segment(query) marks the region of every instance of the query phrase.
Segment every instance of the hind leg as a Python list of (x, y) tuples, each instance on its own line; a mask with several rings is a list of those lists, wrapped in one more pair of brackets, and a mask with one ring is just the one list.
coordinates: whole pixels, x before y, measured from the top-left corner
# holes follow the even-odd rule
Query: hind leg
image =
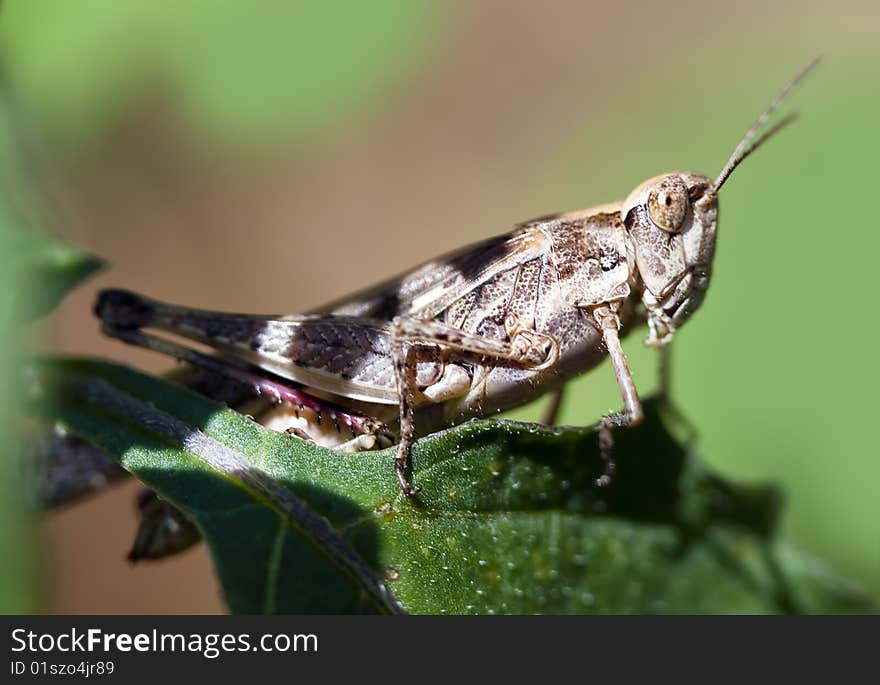
[[(558, 357), (559, 349), (558, 341), (545, 334), (523, 327), (512, 316), (505, 322), (509, 329), (510, 340), (490, 339), (433, 321), (398, 316), (392, 323), (391, 345), (398, 387), (400, 415), (400, 440), (394, 468), (402, 490), (407, 497), (415, 497), (419, 490), (409, 482), (406, 471), (414, 440), (413, 410), (416, 403), (416, 393), (420, 392), (434, 401), (440, 401), (465, 394), (470, 389), (470, 379), (463, 371), (453, 380), (444, 374), (436, 383), (444, 385), (443, 398), (431, 397), (432, 387), (419, 390), (416, 377), (417, 364), (422, 358), (434, 359), (441, 350), (450, 353), (449, 362), (456, 358), (485, 359), (508, 362), (535, 369), (554, 363)], [(454, 368), (454, 363), (446, 363), (446, 370)]]

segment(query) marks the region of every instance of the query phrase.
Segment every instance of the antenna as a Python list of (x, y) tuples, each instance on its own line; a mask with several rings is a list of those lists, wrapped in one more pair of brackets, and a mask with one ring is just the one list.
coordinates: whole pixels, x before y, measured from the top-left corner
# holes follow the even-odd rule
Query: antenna
[(782, 103), (794, 88), (808, 73), (814, 69), (821, 60), (821, 56), (813, 59), (792, 78), (766, 109), (755, 121), (743, 137), (730, 156), (727, 162), (710, 188), (710, 195), (715, 195), (741, 162), (776, 133), (795, 119), (795, 115), (789, 115), (773, 126), (756, 140), (755, 138), (761, 128), (773, 113)]

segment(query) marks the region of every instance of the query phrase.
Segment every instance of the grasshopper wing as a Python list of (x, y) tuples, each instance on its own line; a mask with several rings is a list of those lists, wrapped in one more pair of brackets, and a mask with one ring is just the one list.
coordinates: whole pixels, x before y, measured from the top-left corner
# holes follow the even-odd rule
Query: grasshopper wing
[[(165, 303), (123, 290), (108, 290), (101, 292), (95, 310), (107, 329), (118, 332), (153, 329), (198, 342), (220, 353), (223, 358), (241, 360), (294, 382), (342, 397), (380, 404), (398, 404), (395, 373), (390, 350), (390, 332), (387, 322), (372, 319), (329, 315), (265, 316), (219, 312), (189, 308)], [(432, 364), (425, 364), (417, 370), (425, 383), (429, 383), (436, 372)]]
[(547, 250), (547, 242), (534, 226), (517, 228), (509, 233), (489, 238), (451, 252), (374, 286), (316, 309), (312, 312), (340, 316), (367, 317), (381, 321), (390, 321), (397, 316), (409, 316), (427, 318), (500, 272), (540, 255)]

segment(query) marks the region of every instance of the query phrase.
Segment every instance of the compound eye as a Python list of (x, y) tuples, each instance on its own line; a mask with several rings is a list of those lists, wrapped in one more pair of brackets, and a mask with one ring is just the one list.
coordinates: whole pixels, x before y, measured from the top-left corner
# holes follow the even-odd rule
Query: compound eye
[(677, 176), (667, 176), (660, 180), (650, 191), (647, 202), (647, 210), (652, 221), (660, 228), (669, 232), (677, 232), (683, 224), (689, 204), (687, 185)]

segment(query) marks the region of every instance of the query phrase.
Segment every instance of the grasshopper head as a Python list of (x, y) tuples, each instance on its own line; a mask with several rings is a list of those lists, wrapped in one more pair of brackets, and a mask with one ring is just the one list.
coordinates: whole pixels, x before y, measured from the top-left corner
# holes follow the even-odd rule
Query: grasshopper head
[(800, 81), (816, 66), (820, 58), (815, 58), (790, 81), (752, 125), (735, 148), (716, 179), (691, 172), (677, 172), (649, 179), (636, 188), (621, 206), (621, 218), (626, 226), (630, 246), (643, 287), (642, 299), (647, 311), (650, 333), (646, 344), (660, 346), (669, 342), (677, 328), (692, 315), (703, 301), (709, 282), (715, 247), (718, 212), (717, 200), (718, 192), (741, 162), (795, 117), (789, 115), (758, 136), (771, 115)]
[(718, 210), (716, 193), (711, 178), (691, 172), (676, 172), (650, 179), (637, 187), (623, 204), (621, 213), (627, 232), (639, 275), (644, 286), (642, 299), (647, 311), (650, 332), (647, 344), (661, 346), (670, 341), (675, 331), (701, 305), (708, 287), (715, 247)]

